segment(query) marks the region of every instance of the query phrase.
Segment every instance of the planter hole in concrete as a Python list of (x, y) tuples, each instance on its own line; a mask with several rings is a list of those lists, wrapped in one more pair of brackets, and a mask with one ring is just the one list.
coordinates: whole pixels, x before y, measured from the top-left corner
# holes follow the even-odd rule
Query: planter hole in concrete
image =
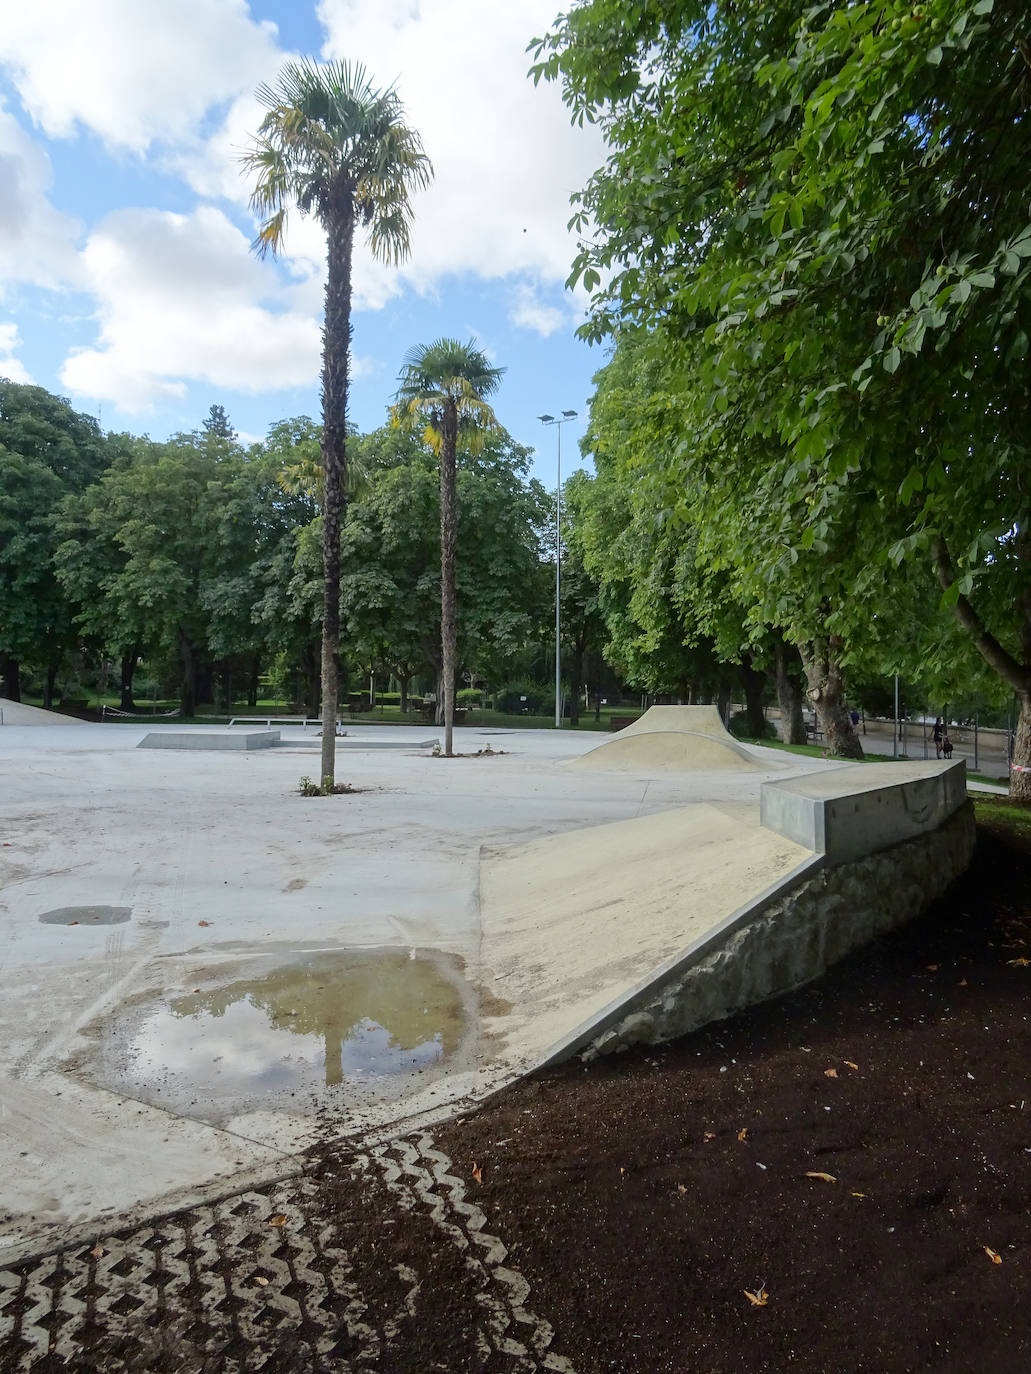
[(103, 905), (88, 906), (59, 908), (42, 914), (38, 917), (39, 922), (46, 924), (65, 925), (107, 925), (125, 923), (131, 918), (132, 908)]

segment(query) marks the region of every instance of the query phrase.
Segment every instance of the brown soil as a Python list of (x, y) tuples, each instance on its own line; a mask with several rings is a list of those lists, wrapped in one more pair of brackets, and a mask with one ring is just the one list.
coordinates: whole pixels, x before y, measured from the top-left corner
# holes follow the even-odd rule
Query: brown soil
[[(469, 1118), (433, 1131), (433, 1144), (466, 1188), (442, 1212), (446, 1178), (401, 1200), (369, 1157), (337, 1145), (313, 1155), (304, 1194), (255, 1196), (266, 1212), (295, 1209), (265, 1270), (254, 1268), (257, 1238), (224, 1243), (220, 1262), (243, 1294), (288, 1268), (304, 1320), (270, 1321), (259, 1351), (230, 1330), (231, 1307), (182, 1291), (166, 1317), (158, 1305), (146, 1340), (135, 1340), (89, 1318), (67, 1360), (0, 1343), (0, 1369), (232, 1370), (480, 1371), (571, 1368), (578, 1374), (738, 1374), (918, 1374), (1023, 1374), (1031, 1368), (1031, 1080), (1031, 807), (1017, 828), (1000, 829), (985, 803), (974, 867), (925, 917), (849, 959), (811, 987), (670, 1045), (543, 1074), (500, 1095)], [(483, 1338), (485, 1312), (509, 1268), (530, 1285), (525, 1307), (554, 1328), (547, 1352), (526, 1360)], [(378, 1343), (357, 1349), (331, 1294), (316, 1301), (303, 1273), (328, 1272), (338, 1251)], [(476, 1261), (477, 1207), (506, 1249), (505, 1272)], [(308, 1325), (341, 1322), (340, 1340), (316, 1349)], [(315, 1248), (306, 1272), (291, 1258), (302, 1241)], [(172, 1255), (171, 1225), (155, 1232)]]

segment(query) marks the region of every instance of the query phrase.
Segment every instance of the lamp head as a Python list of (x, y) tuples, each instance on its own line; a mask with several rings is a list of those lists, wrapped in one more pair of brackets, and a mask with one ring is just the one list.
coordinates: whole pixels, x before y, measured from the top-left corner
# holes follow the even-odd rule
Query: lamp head
[(573, 418), (577, 416), (577, 410), (563, 410), (562, 414), (566, 418)]
[(548, 423), (553, 422), (555, 417), (549, 414), (543, 414), (536, 417), (544, 423)]

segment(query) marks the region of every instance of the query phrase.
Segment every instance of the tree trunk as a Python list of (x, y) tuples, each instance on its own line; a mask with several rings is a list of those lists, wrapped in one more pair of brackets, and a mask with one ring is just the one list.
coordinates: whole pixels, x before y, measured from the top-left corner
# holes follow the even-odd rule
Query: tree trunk
[(457, 405), (449, 398), (444, 405), (442, 416), (442, 439), (440, 459), (441, 615), (441, 682), (443, 694), (444, 755), (452, 758), (457, 640), (456, 609), (457, 493), (456, 464), (457, 432)]
[(1017, 694), (1020, 707), (1016, 729), (1010, 779), (1010, 798), (1031, 803), (1031, 691)]
[(195, 702), (203, 704), (215, 704), (216, 699), (214, 686), (215, 676), (213, 666), (206, 656), (196, 659), (195, 676)]
[(765, 688), (767, 675), (764, 671), (753, 667), (750, 656), (744, 656), (740, 665), (744, 692), (748, 731), (751, 737), (762, 740), (766, 732), (766, 725), (763, 707), (763, 693)]
[(776, 688), (781, 717), (781, 728), (783, 741), (792, 745), (804, 745), (807, 739), (803, 711), (803, 694), (799, 683), (789, 669), (789, 662), (792, 656), (797, 663), (799, 658), (797, 648), (786, 643), (778, 634), (774, 643)]
[(196, 656), (193, 648), (184, 632), (180, 629), (180, 643), (183, 667), (183, 674), (180, 692), (180, 715), (185, 718), (195, 716), (197, 700), (197, 671)]
[(399, 690), (400, 699), (399, 708), (402, 714), (408, 713), (409, 708), (409, 686), (411, 678), (410, 674), (404, 675), (398, 674)]
[(861, 742), (853, 727), (844, 702), (844, 682), (837, 656), (842, 644), (834, 637), (799, 647), (808, 685), (807, 697), (815, 708), (820, 726), (824, 733), (828, 753), (833, 756), (851, 759), (862, 759), (864, 755)]
[(321, 449), (324, 485), (323, 535), (323, 627), (321, 661), (322, 713), (321, 777), (323, 787), (332, 786), (335, 778), (335, 745), (338, 708), (338, 682), (340, 571), (340, 537), (347, 469), (346, 446), (346, 419), (351, 328), (351, 261), (354, 226), (353, 207), (349, 196), (327, 219), (328, 271), (325, 293), (325, 317), (323, 335), (322, 401), (323, 419)]
[(18, 660), (8, 655), (0, 655), (0, 696), (14, 702), (21, 702), (20, 675), (20, 665)]
[(247, 705), (252, 711), (257, 705), (259, 689), (260, 665), (259, 657), (256, 653), (251, 659), (248, 670), (247, 681)]
[(52, 665), (47, 668), (46, 673), (44, 689), (43, 704), (44, 709), (52, 710), (54, 705), (54, 689), (58, 670), (56, 666)]
[[(972, 639), (976, 648), (990, 668), (1013, 689), (1020, 704), (1010, 779), (1010, 797), (1019, 800), (1031, 800), (1031, 581), (1018, 595), (1019, 639), (1024, 662), (1020, 662), (986, 629), (968, 598), (960, 594), (952, 608), (954, 617)], [(946, 592), (952, 587), (955, 577), (951, 556), (944, 538), (937, 536), (932, 540), (931, 557), (941, 586)], [(1031, 544), (1025, 534), (1018, 545), (1018, 556), (1031, 568)]]
[(120, 657), (120, 709), (131, 713), (136, 709), (133, 691), (133, 681), (139, 657), (139, 645), (133, 645), (130, 649), (122, 653)]
[(718, 712), (725, 725), (728, 719), (731, 694), (729, 686), (720, 685), (718, 689), (716, 701)]

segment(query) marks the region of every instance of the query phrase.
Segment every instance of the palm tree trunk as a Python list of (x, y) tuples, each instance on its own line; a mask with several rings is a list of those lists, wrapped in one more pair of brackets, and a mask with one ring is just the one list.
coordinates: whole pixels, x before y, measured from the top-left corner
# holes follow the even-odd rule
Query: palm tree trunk
[(321, 450), (324, 481), (323, 537), (324, 590), (321, 670), (322, 690), (321, 780), (323, 787), (332, 786), (335, 778), (335, 747), (338, 700), (338, 658), (340, 646), (340, 536), (346, 477), (346, 419), (349, 363), (351, 294), (351, 269), (354, 222), (350, 201), (327, 220), (328, 262), (323, 339), (322, 400), (323, 424)]
[(457, 637), (456, 616), (457, 483), (456, 479), (457, 407), (450, 399), (444, 406), (442, 421), (442, 440), (440, 462), (441, 611), (441, 672), (444, 707), (445, 756), (452, 757), (455, 696), (456, 653)]

